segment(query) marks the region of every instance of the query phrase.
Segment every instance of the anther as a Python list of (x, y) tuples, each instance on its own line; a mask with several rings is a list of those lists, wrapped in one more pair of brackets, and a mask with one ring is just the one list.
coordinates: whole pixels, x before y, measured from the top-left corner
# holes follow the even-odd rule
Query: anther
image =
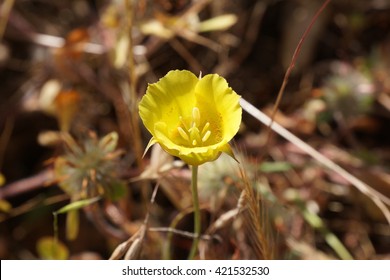
[(211, 132), (209, 129), (204, 135), (201, 140), (203, 141), (201, 142), (206, 142), (209, 138), (211, 134)]
[(192, 145), (195, 146), (197, 145), (197, 141), (195, 139), (192, 141)]
[(210, 124), (208, 121), (203, 128), (201, 133), (203, 136), (204, 132), (205, 134), (208, 129), (210, 125)]

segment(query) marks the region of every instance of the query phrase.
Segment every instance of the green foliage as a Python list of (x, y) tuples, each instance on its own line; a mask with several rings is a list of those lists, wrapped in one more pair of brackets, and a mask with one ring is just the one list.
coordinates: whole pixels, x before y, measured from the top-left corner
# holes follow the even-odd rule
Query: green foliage
[(292, 164), (288, 162), (280, 161), (276, 162), (263, 162), (260, 166), (260, 171), (263, 172), (268, 173), (279, 172), (283, 172), (288, 171), (292, 169)]
[(66, 223), (66, 235), (68, 240), (73, 240), (77, 237), (79, 229), (79, 215), (78, 210), (82, 208), (92, 204), (96, 202), (100, 199), (100, 197), (96, 197), (94, 198), (76, 201), (69, 204), (61, 208), (57, 211), (53, 213), (54, 217), (54, 227), (55, 235), (57, 238), (58, 232), (57, 233), (58, 224), (57, 226), (58, 221), (57, 216), (59, 214), (67, 214)]
[(38, 254), (41, 259), (50, 260), (64, 260), (68, 259), (69, 255), (69, 251), (67, 247), (62, 243), (55, 239), (51, 237), (42, 237), (37, 243), (36, 249)]
[(109, 199), (116, 200), (123, 196), (125, 192), (125, 183), (118, 178), (117, 171), (118, 156), (122, 153), (116, 149), (118, 137), (117, 133), (113, 132), (98, 140), (94, 134), (89, 139), (85, 140), (83, 147), (78, 146), (72, 138), (68, 135), (64, 137), (68, 147), (67, 153), (63, 156), (58, 157), (55, 162), (55, 175), (61, 188), (70, 195), (73, 200), (84, 199), (98, 196), (102, 196)]
[(89, 205), (90, 205), (96, 202), (100, 199), (100, 197), (96, 197), (94, 198), (76, 201), (69, 204), (61, 208), (57, 211), (56, 210), (55, 214), (62, 214), (77, 210)]
[(58, 157), (55, 161), (55, 175), (60, 187), (71, 197), (72, 202), (54, 213), (55, 218), (54, 225), (56, 236), (57, 220), (57, 214), (67, 213), (66, 224), (66, 235), (68, 240), (73, 240), (77, 237), (79, 229), (79, 215), (78, 210), (95, 202), (103, 197), (114, 201), (119, 199), (125, 195), (126, 189), (125, 183), (119, 179), (116, 171), (119, 156), (121, 152), (116, 150), (118, 138), (117, 133), (113, 132), (105, 136), (99, 140), (93, 133), (90, 138), (85, 140), (84, 144), (81, 148), (70, 135), (66, 134), (63, 137), (67, 145), (68, 150), (64, 156)]

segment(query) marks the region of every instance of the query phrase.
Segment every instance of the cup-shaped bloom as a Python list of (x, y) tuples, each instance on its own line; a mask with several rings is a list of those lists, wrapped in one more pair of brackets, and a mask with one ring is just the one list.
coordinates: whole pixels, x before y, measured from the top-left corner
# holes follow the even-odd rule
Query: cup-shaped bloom
[(180, 158), (185, 162), (191, 165), (197, 165), (217, 159), (223, 151), (234, 158), (229, 142), (238, 131), (241, 121), (242, 110), (239, 104), (240, 96), (235, 93), (224, 78), (216, 74), (210, 74), (200, 78), (196, 77), (193, 73), (185, 70), (175, 70), (169, 72), (157, 82), (149, 85), (145, 94), (139, 104), (139, 112), (144, 125), (153, 136), (146, 149), (157, 143), (166, 151), (172, 155)]

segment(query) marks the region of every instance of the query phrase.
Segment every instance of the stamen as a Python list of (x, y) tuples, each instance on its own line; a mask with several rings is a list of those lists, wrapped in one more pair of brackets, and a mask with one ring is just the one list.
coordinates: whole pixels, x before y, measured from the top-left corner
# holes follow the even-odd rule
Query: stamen
[(188, 141), (190, 140), (187, 134), (183, 129), (182, 127), (177, 127), (177, 129), (181, 137), (187, 141)]
[(194, 107), (192, 111), (192, 117), (195, 124), (196, 127), (197, 125), (197, 128), (200, 124), (200, 112), (198, 108), (199, 107)]
[(188, 129), (186, 125), (182, 116), (179, 116), (179, 119), (181, 123), (185, 129), (186, 130), (188, 131)]
[(208, 129), (210, 125), (210, 124), (211, 123), (207, 122), (202, 130), (201, 134), (202, 136), (205, 132), (206, 134), (206, 132)]
[(209, 122), (206, 122), (203, 126), (202, 130), (200, 131), (201, 118), (200, 117), (200, 111), (198, 107), (193, 107), (192, 112), (192, 121), (188, 118), (185, 119), (181, 116), (179, 116), (180, 123), (177, 128), (177, 130), (181, 137), (190, 145), (195, 146), (202, 145), (210, 139), (211, 135), (211, 130), (209, 130), (210, 126), (211, 126)]
[(206, 142), (209, 138), (211, 134), (211, 132), (209, 129), (202, 138), (202, 140), (201, 138), (202, 142)]

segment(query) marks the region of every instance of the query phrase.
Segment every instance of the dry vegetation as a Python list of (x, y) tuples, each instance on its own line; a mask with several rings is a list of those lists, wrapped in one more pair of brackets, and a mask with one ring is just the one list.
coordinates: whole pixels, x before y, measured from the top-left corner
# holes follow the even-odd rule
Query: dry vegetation
[[(64, 259), (185, 259), (191, 247), (193, 227), (190, 172), (187, 166), (155, 147), (143, 157), (144, 149), (150, 136), (139, 121), (138, 102), (147, 86), (173, 69), (188, 69), (196, 73), (217, 73), (225, 77), (233, 89), (245, 99), (242, 127), (233, 144), (240, 164), (225, 156), (199, 167), (199, 186), (203, 235), (200, 241), (198, 259), (390, 259), (390, 148), (390, 3), (386, 1), (331, 1), (311, 25), (310, 21), (325, 1), (275, 0), (137, 0), (80, 0), (62, 1), (40, 0), (2, 0), (0, 7), (0, 259)], [(277, 95), (300, 38), (304, 40), (281, 100), (277, 103)], [(274, 129), (269, 129), (267, 115), (274, 118)]]

